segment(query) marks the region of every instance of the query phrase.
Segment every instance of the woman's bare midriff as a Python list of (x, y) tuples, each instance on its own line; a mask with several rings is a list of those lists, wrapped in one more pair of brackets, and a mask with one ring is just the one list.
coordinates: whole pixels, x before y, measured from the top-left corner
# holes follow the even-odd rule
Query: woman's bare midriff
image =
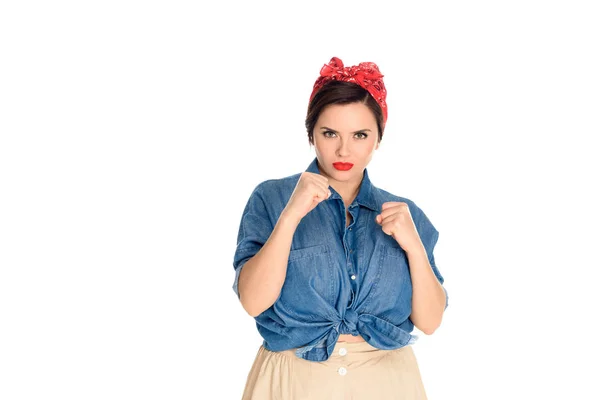
[(354, 336), (350, 334), (340, 334), (338, 340), (338, 342), (361, 342), (366, 340), (360, 335)]

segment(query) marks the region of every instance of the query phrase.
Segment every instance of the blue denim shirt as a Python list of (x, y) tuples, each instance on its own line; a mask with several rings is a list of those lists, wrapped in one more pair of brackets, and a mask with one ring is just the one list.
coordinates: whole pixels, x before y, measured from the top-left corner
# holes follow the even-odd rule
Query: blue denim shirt
[[(301, 220), (294, 234), (288, 261), (286, 278), (278, 298), (273, 305), (255, 318), (265, 349), (279, 351), (295, 348), (297, 356), (310, 361), (324, 361), (329, 358), (340, 334), (362, 335), (367, 342), (377, 348), (391, 350), (413, 343), (418, 337), (411, 334), (414, 326), (409, 317), (411, 313), (412, 283), (406, 254), (393, 237), (384, 233), (374, 218), (381, 212), (381, 205), (387, 201), (406, 202), (408, 206), (435, 275), (442, 285), (444, 280), (435, 264), (433, 250), (438, 238), (438, 232), (424, 213), (414, 202), (373, 186), (365, 169), (358, 194), (348, 208), (352, 218), (350, 225), (346, 227), (346, 210), (341, 196), (330, 186), (331, 196), (319, 204)], [(257, 253), (270, 236), (300, 177), (300, 173), (280, 179), (271, 179), (258, 184), (250, 196), (242, 215), (234, 258), (235, 277), (233, 289), (238, 296), (238, 279), (245, 262)], [(319, 174), (316, 157), (305, 171)], [(446, 291), (446, 308), (448, 304), (448, 296)]]

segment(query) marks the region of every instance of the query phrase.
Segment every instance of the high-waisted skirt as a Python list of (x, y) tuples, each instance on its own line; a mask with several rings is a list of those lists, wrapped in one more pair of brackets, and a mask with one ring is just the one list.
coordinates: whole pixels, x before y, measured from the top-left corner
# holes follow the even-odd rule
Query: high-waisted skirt
[(408, 345), (394, 350), (380, 350), (365, 342), (337, 342), (330, 358), (323, 362), (308, 361), (295, 356), (295, 349), (273, 353), (261, 346), (249, 373), (243, 395), (242, 400), (391, 400), (395, 399), (410, 400), (426, 400), (426, 394), (417, 362), (412, 346)]

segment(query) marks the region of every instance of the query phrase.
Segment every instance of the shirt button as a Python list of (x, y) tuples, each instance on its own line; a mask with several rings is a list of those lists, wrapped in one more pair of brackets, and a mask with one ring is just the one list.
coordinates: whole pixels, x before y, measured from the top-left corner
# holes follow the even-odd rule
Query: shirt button
[(339, 353), (341, 356), (345, 356), (347, 353), (347, 349), (345, 348), (341, 348), (339, 349)]
[(342, 367), (341, 366), (338, 370), (338, 373), (342, 376), (346, 375), (347, 371), (346, 368)]
[(353, 251), (351, 248), (349, 252), (352, 253)]
[(355, 275), (351, 275), (351, 279), (354, 280), (356, 279), (356, 276)]

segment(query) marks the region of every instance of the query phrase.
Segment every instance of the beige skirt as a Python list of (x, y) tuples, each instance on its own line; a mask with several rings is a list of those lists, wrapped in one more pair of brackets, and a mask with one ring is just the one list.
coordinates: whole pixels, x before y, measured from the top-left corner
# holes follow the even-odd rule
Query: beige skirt
[(271, 352), (261, 345), (248, 376), (242, 400), (390, 400), (394, 399), (413, 400), (426, 400), (426, 395), (415, 355), (411, 344), (395, 350), (380, 350), (365, 342), (338, 342), (335, 346), (333, 353), (328, 360), (321, 362), (307, 361), (296, 356), (294, 350)]

